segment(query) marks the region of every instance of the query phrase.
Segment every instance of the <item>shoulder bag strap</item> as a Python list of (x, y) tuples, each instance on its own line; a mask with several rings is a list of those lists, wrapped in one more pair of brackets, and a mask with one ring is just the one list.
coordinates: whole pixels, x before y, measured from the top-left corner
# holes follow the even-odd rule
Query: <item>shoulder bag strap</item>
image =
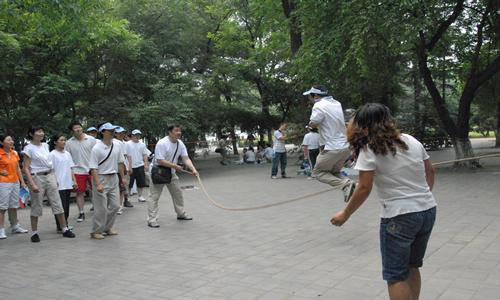
[(108, 154), (105, 159), (98, 164), (99, 165), (103, 164), (109, 157), (112, 152), (114, 144), (113, 140), (112, 143), (111, 148)]

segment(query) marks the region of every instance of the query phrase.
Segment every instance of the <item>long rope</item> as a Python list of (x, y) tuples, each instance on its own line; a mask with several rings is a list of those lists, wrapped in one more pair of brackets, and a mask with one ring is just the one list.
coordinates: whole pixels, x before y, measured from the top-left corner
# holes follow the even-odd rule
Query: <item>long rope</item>
[[(240, 211), (260, 209), (284, 204), (311, 197), (324, 193), (334, 190), (339, 188), (330, 188), (317, 192), (303, 196), (298, 197), (284, 201), (258, 206), (242, 208), (230, 208), (220, 205), (213, 200), (208, 193), (202, 183), (200, 176), (197, 176), (199, 182), (202, 189), (209, 200), (216, 206), (220, 208), (225, 210), (236, 211)], [(433, 164), (434, 166), (444, 164), (478, 159), (494, 157), (500, 156), (500, 154), (496, 154), (492, 155), (489, 155), (470, 158), (466, 158), (436, 163)], [(186, 173), (192, 174), (194, 173), (184, 170), (182, 171)]]

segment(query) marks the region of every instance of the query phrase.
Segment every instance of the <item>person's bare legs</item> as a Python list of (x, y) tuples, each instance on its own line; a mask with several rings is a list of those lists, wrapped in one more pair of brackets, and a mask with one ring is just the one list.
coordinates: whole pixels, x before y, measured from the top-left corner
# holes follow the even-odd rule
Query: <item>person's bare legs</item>
[(84, 210), (84, 201), (85, 201), (84, 197), (84, 193), (77, 193), (76, 198), (77, 205), (79, 212), (83, 212)]
[(62, 213), (55, 215), (57, 218), (59, 222), (59, 223), (63, 229), (67, 227), (66, 221), (65, 218), (64, 213)]
[(30, 216), (32, 230), (33, 232), (37, 231), (38, 219), (38, 217), (34, 216)]
[[(3, 229), (4, 227), (5, 212), (7, 211), (4, 210), (0, 210), (0, 229)], [(16, 218), (16, 222), (17, 224), (17, 220)]]
[(411, 298), (413, 300), (418, 300), (420, 295), (421, 287), (421, 277), (420, 273), (419, 268), (411, 268), (410, 271), (410, 279), (409, 277), (410, 283), (409, 281), (410, 286)]
[(143, 191), (143, 188), (139, 188), (138, 186), (137, 191), (139, 196), (141, 196)]
[(410, 276), (408, 280), (400, 282), (388, 282), (388, 289), (389, 295), (391, 300), (418, 300), (419, 298), (421, 287), (421, 278), (420, 273), (418, 268), (411, 268), (410, 271)]

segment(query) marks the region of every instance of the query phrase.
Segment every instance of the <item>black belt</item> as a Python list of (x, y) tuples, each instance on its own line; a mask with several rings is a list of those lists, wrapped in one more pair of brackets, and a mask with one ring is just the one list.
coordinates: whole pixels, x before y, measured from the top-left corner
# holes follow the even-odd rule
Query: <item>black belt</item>
[(47, 175), (51, 173), (50, 171), (49, 171), (47, 172), (32, 173), (30, 174), (36, 176)]
[(111, 173), (109, 174), (97, 174), (100, 175), (115, 175), (119, 173)]

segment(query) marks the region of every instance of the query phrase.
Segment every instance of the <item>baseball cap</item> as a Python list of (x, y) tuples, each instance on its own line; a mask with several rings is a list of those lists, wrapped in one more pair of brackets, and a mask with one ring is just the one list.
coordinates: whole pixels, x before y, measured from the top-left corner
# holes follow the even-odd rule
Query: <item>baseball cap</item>
[(89, 127), (87, 130), (87, 132), (93, 131), (97, 131), (98, 130), (94, 127)]
[(122, 127), (117, 127), (115, 130), (116, 133), (126, 132), (126, 130)]
[(104, 123), (104, 124), (100, 126), (99, 131), (100, 132), (102, 132), (104, 130), (114, 130), (120, 126), (115, 126), (108, 122), (109, 123)]
[(142, 134), (140, 130), (136, 129), (132, 131), (132, 134)]

